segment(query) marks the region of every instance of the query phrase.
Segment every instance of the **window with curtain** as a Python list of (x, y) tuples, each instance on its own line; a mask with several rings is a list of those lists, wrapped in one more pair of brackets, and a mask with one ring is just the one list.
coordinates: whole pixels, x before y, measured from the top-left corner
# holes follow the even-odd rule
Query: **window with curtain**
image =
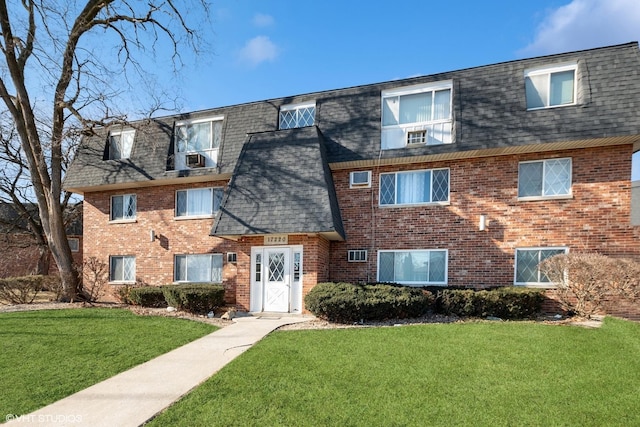
[(452, 83), (448, 81), (382, 91), (382, 149), (400, 148), (409, 145), (451, 143), (452, 110), (451, 112)]
[(135, 282), (136, 266), (136, 260), (134, 256), (110, 256), (110, 265), (109, 282)]
[(518, 188), (518, 198), (548, 198), (567, 196), (571, 195), (572, 176), (572, 163), (571, 158), (561, 158), (536, 161), (521, 162), (519, 165)]
[(176, 193), (176, 217), (209, 217), (213, 215), (219, 210), (223, 196), (223, 189), (219, 188), (201, 188), (197, 189), (179, 190)]
[(525, 90), (527, 109), (538, 109), (566, 105), (571, 105), (576, 103), (576, 77), (577, 63), (563, 66), (525, 71)]
[(137, 198), (135, 194), (126, 194), (122, 195), (111, 196), (111, 206), (110, 219), (111, 221), (126, 220), (132, 220), (136, 218), (137, 204)]
[(451, 89), (445, 89), (441, 90), (431, 90), (423, 92), (404, 95), (399, 95), (387, 96), (383, 98), (383, 116), (382, 121), (384, 126), (415, 124), (423, 123), (440, 120), (451, 120), (451, 114), (450, 108), (451, 104)]
[(567, 253), (567, 248), (540, 248), (516, 249), (515, 260), (515, 285), (533, 285), (548, 286), (552, 283), (540, 269), (539, 266), (541, 262), (556, 255)]
[(176, 125), (176, 144), (178, 152), (200, 152), (220, 147), (222, 136), (222, 120), (199, 122)]
[(135, 130), (125, 130), (119, 131), (111, 132), (109, 136), (109, 159), (113, 160), (129, 158), (131, 154), (135, 136)]
[(446, 284), (447, 280), (447, 259), (448, 255), (447, 250), (383, 250), (378, 252), (378, 281), (383, 282), (390, 282), (410, 285), (441, 284)]
[(380, 175), (380, 205), (405, 205), (431, 203), (445, 202), (449, 202), (449, 169), (436, 169), (432, 170), (427, 170), (387, 173)]
[(199, 254), (197, 255), (175, 255), (175, 274), (174, 281), (179, 282), (222, 283), (223, 254)]
[(188, 169), (186, 162), (186, 154), (202, 154), (205, 158), (205, 167), (215, 167), (217, 163), (218, 152), (222, 143), (223, 135), (223, 116), (210, 119), (177, 123), (175, 127), (175, 168), (179, 170)]

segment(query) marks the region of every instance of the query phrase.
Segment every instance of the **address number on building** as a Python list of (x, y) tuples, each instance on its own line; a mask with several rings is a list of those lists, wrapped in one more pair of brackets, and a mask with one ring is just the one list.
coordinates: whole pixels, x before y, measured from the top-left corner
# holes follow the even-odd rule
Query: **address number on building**
[(266, 235), (268, 236), (264, 236), (264, 244), (267, 245), (284, 245), (288, 244), (288, 235)]

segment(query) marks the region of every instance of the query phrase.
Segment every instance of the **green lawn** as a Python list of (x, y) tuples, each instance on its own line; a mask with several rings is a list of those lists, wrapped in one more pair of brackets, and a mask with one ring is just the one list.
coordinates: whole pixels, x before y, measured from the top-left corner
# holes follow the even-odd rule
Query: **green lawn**
[(126, 310), (87, 308), (81, 309), (35, 311), (0, 314), (0, 412), (2, 422), (6, 414), (25, 414), (62, 398), (216, 330), (213, 326), (197, 322), (171, 318), (137, 316)]
[(640, 324), (607, 318), (601, 329), (586, 329), (574, 326), (556, 326), (521, 322), (445, 324), (381, 328), (276, 332), (267, 337), (152, 422), (152, 426), (306, 426), (640, 426)]

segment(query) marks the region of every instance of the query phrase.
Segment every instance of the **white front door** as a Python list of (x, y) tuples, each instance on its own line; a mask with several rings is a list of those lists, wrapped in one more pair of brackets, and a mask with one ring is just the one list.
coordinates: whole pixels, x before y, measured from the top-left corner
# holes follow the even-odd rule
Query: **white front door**
[(276, 246), (274, 247), (253, 247), (251, 251), (251, 276), (250, 299), (250, 312), (283, 312), (300, 313), (302, 309), (302, 246)]
[(264, 293), (264, 304), (263, 311), (272, 312), (289, 312), (291, 276), (290, 272), (291, 252), (289, 248), (269, 248), (264, 250), (265, 264)]

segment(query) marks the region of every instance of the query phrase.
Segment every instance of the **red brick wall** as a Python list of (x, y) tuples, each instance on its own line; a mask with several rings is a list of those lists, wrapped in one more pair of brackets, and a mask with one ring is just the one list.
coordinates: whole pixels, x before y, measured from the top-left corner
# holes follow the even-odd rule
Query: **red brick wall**
[[(630, 226), (630, 178), (632, 145), (517, 155), (372, 168), (372, 188), (349, 189), (349, 170), (335, 171), (333, 176), (348, 240), (344, 242), (330, 242), (319, 236), (289, 235), (289, 245), (303, 245), (303, 296), (319, 281), (376, 281), (377, 249), (448, 249), (448, 285), (453, 286), (486, 287), (513, 284), (515, 248), (565, 246), (572, 251), (597, 251), (606, 255), (640, 257), (640, 227)], [(245, 237), (236, 242), (209, 236), (212, 219), (179, 220), (174, 217), (175, 191), (179, 189), (227, 185), (220, 182), (176, 185), (119, 191), (86, 193), (84, 207), (84, 258), (95, 256), (108, 264), (109, 255), (136, 255), (137, 278), (154, 286), (173, 282), (174, 254), (220, 253), (237, 252), (237, 264), (228, 264), (224, 256), (224, 280), (228, 302), (248, 311), (250, 302), (250, 250), (252, 246), (263, 246), (263, 237)], [(447, 206), (378, 207), (379, 174), (383, 172), (437, 168), (450, 167), (450, 202)], [(572, 157), (572, 198), (559, 200), (518, 201), (517, 194), (519, 161)], [(109, 222), (110, 196), (137, 193), (137, 218), (135, 222), (119, 224)], [(368, 249), (368, 263), (347, 263), (347, 249)], [(487, 215), (487, 231), (477, 231), (480, 214)], [(149, 243), (149, 232), (153, 229), (160, 239)]]
[[(302, 298), (318, 283), (328, 280), (329, 274), (329, 242), (321, 236), (297, 235), (288, 235), (288, 245), (299, 245), (303, 246), (303, 269), (302, 281), (303, 285)], [(264, 237), (243, 237), (237, 242), (238, 262), (238, 269), (236, 293), (236, 305), (239, 309), (248, 311), (250, 308), (250, 286), (251, 280), (250, 263), (251, 247), (256, 246), (264, 246)]]
[[(174, 254), (192, 254), (219, 253), (223, 254), (223, 278), (228, 302), (234, 302), (237, 268), (243, 259), (244, 254), (238, 253), (238, 264), (226, 263), (226, 252), (239, 252), (234, 242), (209, 236), (213, 222), (212, 218), (200, 219), (176, 219), (174, 214), (175, 206), (175, 191), (188, 188), (212, 187), (224, 187), (226, 182), (203, 183), (142, 188), (131, 190), (85, 193), (84, 212), (84, 258), (95, 257), (108, 264), (110, 255), (136, 255), (136, 276), (139, 281), (151, 285), (165, 285), (173, 282)], [(110, 196), (123, 194), (137, 194), (137, 213), (135, 222), (123, 223), (110, 223)], [(154, 230), (157, 238), (154, 242), (150, 242), (150, 230)]]
[[(610, 315), (636, 321), (640, 321), (640, 303), (618, 295), (610, 295), (605, 298), (600, 310), (595, 311), (597, 315)], [(546, 298), (541, 309), (545, 312), (552, 313), (566, 314), (566, 310), (560, 302), (560, 299), (555, 289), (547, 289), (545, 293)], [(576, 297), (570, 298), (572, 304), (576, 303)]]
[[(38, 248), (34, 240), (29, 234), (16, 233), (14, 234), (4, 234), (0, 235), (0, 252), (2, 255), (0, 258), (0, 278), (13, 277), (32, 274), (36, 271), (39, 258), (39, 253)], [(75, 264), (82, 264), (82, 244), (83, 240), (82, 236), (68, 236), (79, 239), (79, 251), (72, 253)], [(57, 267), (52, 257), (50, 255), (50, 263), (49, 274), (57, 274)]]
[[(226, 302), (244, 310), (250, 310), (250, 258), (252, 246), (264, 246), (264, 237), (241, 237), (237, 242), (209, 236), (213, 223), (213, 219), (178, 219), (174, 218), (175, 200), (175, 191), (187, 188), (222, 187), (227, 182), (214, 182), (133, 189), (114, 191), (86, 193), (84, 204), (84, 244), (85, 258), (95, 257), (108, 264), (110, 255), (136, 255), (136, 278), (142, 283), (157, 286), (172, 283), (174, 271), (174, 254), (223, 253), (223, 279), (226, 292)], [(329, 276), (329, 243), (324, 238), (304, 235), (289, 235), (288, 245), (303, 245), (303, 297), (319, 281), (327, 281)], [(109, 223), (111, 195), (137, 194), (137, 212), (135, 222)], [(237, 252), (237, 263), (226, 263), (226, 252)], [(150, 230), (154, 230), (158, 239), (154, 242), (150, 242)]]
[[(349, 170), (335, 171), (333, 175), (348, 241), (331, 243), (331, 281), (376, 281), (377, 249), (448, 249), (448, 284), (456, 286), (483, 287), (514, 284), (514, 249), (524, 247), (568, 246), (571, 251), (597, 251), (606, 255), (640, 257), (640, 228), (630, 226), (630, 180), (632, 145), (473, 159), (372, 168), (372, 188), (349, 189)], [(378, 207), (379, 174), (383, 172), (437, 168), (450, 167), (450, 202), (449, 206)], [(518, 201), (518, 162), (562, 157), (572, 157), (572, 198), (560, 200)], [(368, 263), (347, 263), (347, 249), (368, 249)], [(477, 231), (480, 214), (487, 214), (487, 231)]]

